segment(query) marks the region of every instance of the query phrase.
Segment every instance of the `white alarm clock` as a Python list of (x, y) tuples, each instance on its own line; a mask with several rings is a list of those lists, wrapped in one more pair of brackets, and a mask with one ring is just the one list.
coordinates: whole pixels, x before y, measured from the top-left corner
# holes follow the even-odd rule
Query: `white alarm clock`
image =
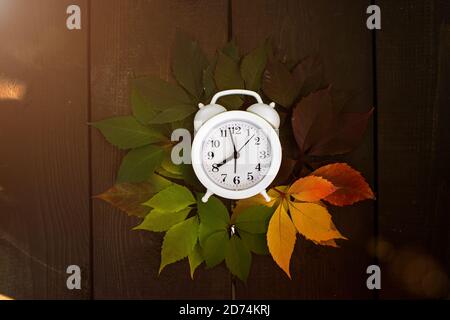
[[(214, 95), (209, 105), (198, 104), (200, 109), (195, 116), (194, 123), (195, 136), (193, 141), (191, 153), (193, 169), (199, 180), (207, 189), (202, 201), (207, 202), (208, 198), (213, 194), (230, 199), (239, 199), (248, 198), (260, 193), (269, 202), (270, 198), (267, 194), (266, 189), (275, 178), (281, 165), (282, 153), (278, 132), (280, 121), (279, 114), (274, 110), (275, 104), (264, 104), (260, 96), (254, 91), (236, 89), (221, 91)], [(228, 111), (216, 101), (224, 95), (252, 95), (258, 102), (252, 105), (245, 111)]]

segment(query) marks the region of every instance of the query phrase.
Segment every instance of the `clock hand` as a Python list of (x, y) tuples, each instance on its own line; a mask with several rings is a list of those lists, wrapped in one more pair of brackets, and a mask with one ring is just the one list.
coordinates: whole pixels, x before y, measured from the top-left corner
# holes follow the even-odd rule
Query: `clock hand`
[[(216, 164), (218, 166), (216, 167), (220, 167), (222, 166), (232, 159), (234, 159), (234, 152), (233, 154), (226, 158), (222, 161)], [(240, 154), (236, 155), (239, 156), (239, 155)]]
[(244, 144), (237, 152), (240, 152), (248, 143), (249, 142), (250, 142), (255, 135), (254, 133)]
[(230, 128), (228, 128), (230, 133), (230, 137), (232, 141), (234, 152), (233, 154), (234, 158), (234, 172), (236, 175), (236, 169), (238, 153), (236, 149), (236, 147), (234, 141), (233, 135)]

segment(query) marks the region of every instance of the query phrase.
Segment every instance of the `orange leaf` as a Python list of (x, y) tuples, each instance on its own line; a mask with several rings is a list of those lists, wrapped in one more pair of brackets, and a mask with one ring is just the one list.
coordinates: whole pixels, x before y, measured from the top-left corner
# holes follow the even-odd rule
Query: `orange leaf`
[(290, 202), (289, 205), (290, 215), (297, 230), (308, 239), (320, 244), (325, 243), (334, 239), (345, 239), (336, 228), (331, 220), (331, 216), (325, 207), (312, 203), (300, 203)]
[(296, 230), (292, 222), (287, 213), (287, 209), (284, 200), (275, 211), (269, 223), (267, 234), (267, 244), (270, 252), (274, 260), (283, 271), (291, 278), (289, 267), (292, 254), (296, 240)]
[(338, 190), (323, 199), (334, 205), (339, 206), (351, 205), (356, 202), (368, 199), (375, 199), (373, 192), (368, 184), (360, 173), (344, 163), (337, 163), (324, 166), (311, 173), (311, 175), (324, 178), (331, 182)]
[(337, 190), (336, 189), (331, 182), (327, 180), (320, 177), (314, 176), (309, 176), (304, 178), (298, 179), (289, 189), (289, 193), (296, 199), (301, 201), (310, 202), (315, 202), (320, 200), (328, 196)]

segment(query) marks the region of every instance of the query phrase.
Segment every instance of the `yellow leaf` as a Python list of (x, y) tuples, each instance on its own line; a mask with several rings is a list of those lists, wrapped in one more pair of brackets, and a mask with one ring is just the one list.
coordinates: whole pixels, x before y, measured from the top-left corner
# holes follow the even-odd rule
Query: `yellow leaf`
[(271, 201), (267, 202), (261, 194), (259, 194), (250, 198), (240, 200), (237, 202), (232, 214), (231, 220), (232, 222), (236, 219), (237, 215), (249, 207), (263, 205), (268, 207), (272, 207), (277, 204), (278, 204), (282, 195), (286, 190), (288, 186), (277, 186), (277, 187), (269, 190), (267, 194), (271, 197)]
[(335, 239), (345, 239), (336, 228), (332, 221), (331, 216), (325, 207), (312, 203), (307, 203), (289, 202), (289, 208), (291, 217), (297, 230), (308, 239), (313, 241), (317, 244), (335, 246), (336, 244), (329, 241)]
[(310, 202), (315, 202), (320, 200), (328, 196), (337, 190), (332, 183), (325, 179), (320, 177), (314, 176), (309, 176), (297, 180), (289, 189), (289, 193), (296, 199), (301, 201)]
[(296, 230), (292, 222), (287, 213), (287, 204), (283, 200), (275, 211), (269, 223), (267, 234), (267, 242), (269, 250), (274, 260), (283, 271), (291, 278), (290, 271), (290, 261), (296, 240)]

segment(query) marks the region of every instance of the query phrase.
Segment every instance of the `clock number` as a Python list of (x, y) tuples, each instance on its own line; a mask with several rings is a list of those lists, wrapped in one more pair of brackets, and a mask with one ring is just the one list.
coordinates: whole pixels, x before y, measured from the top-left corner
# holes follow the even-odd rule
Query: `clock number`
[(268, 157), (269, 157), (269, 153), (266, 151), (261, 151), (260, 154), (260, 158), (264, 159)]
[(230, 132), (234, 135), (235, 134), (241, 134), (241, 127), (237, 126), (232, 126), (234, 127), (231, 127), (228, 129), (232, 131)]
[(207, 153), (208, 159), (209, 160), (213, 159), (214, 157), (214, 152), (211, 151)]
[(220, 141), (218, 140), (211, 140), (210, 143), (211, 141), (211, 146), (215, 148), (221, 147), (220, 146)]
[(259, 163), (255, 168), (256, 170), (261, 171), (261, 164)]
[(240, 184), (240, 177), (239, 176), (235, 176), (233, 179), (233, 183), (237, 185)]
[(222, 181), (223, 182), (227, 181), (226, 180), (227, 174), (221, 174), (222, 178), (223, 178)]
[(260, 139), (261, 141), (260, 137), (255, 137), (255, 145), (260, 145)]
[(217, 164), (213, 164), (212, 167), (212, 172), (218, 172), (219, 170), (219, 166), (218, 168)]
[(248, 172), (247, 175), (247, 180), (251, 181), (254, 180), (254, 176), (252, 175), (253, 173), (252, 172)]

